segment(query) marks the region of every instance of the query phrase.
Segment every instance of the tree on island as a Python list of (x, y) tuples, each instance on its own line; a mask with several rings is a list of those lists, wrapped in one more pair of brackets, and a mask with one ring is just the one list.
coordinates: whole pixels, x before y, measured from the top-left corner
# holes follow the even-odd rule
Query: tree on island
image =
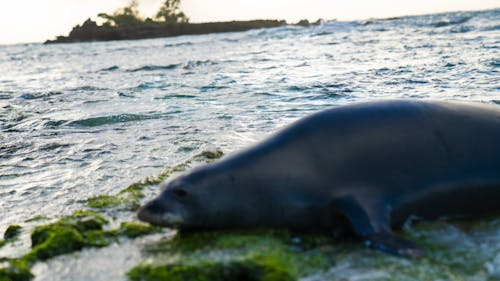
[(181, 11), (180, 10), (180, 1), (182, 0), (166, 0), (160, 8), (155, 17), (155, 19), (159, 20), (168, 24), (183, 23), (187, 23), (189, 22), (189, 18)]
[(111, 15), (104, 13), (97, 14), (99, 15), (97, 16), (106, 20), (104, 24), (106, 26), (111, 26), (116, 27), (145, 24), (152, 24), (160, 22), (168, 24), (187, 23), (189, 22), (189, 18), (180, 10), (180, 4), (181, 0), (166, 0), (160, 8), (155, 17), (156, 22), (149, 18), (145, 20), (141, 17), (138, 7), (139, 5), (137, 0), (131, 0), (128, 5), (117, 10)]
[(115, 11), (112, 15), (107, 14), (103, 13), (98, 14), (98, 16), (106, 20), (104, 25), (120, 27), (119, 26), (137, 25), (143, 23), (143, 20), (139, 13), (138, 4), (137, 0), (131, 0), (128, 5)]

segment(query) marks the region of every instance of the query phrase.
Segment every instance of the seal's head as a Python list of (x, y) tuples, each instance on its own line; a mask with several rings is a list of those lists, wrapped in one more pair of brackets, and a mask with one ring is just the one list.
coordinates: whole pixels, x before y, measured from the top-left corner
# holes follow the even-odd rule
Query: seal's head
[(235, 177), (227, 173), (219, 172), (215, 169), (209, 166), (205, 166), (197, 169), (185, 175), (179, 177), (166, 184), (161, 194), (156, 198), (149, 202), (140, 209), (138, 213), (138, 218), (143, 221), (156, 225), (168, 227), (185, 228), (223, 228), (230, 226), (238, 225), (244, 215), (247, 204), (241, 204), (241, 189), (235, 188)]

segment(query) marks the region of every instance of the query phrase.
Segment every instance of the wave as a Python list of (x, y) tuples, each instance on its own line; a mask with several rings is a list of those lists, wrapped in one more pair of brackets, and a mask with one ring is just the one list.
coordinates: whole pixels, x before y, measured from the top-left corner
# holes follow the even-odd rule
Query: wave
[(153, 119), (156, 117), (150, 115), (128, 114), (118, 114), (120, 115), (105, 116), (99, 117), (95, 117), (72, 121), (68, 123), (68, 126), (94, 127), (112, 124), (128, 122), (139, 121)]
[(230, 86), (222, 85), (206, 85), (208, 86), (203, 86), (199, 88), (201, 92), (207, 92), (220, 90), (224, 89), (228, 89), (229, 87)]
[(492, 25), (494, 26), (489, 26), (481, 28), (481, 31), (495, 31), (500, 30), (500, 25)]
[(449, 19), (432, 23), (431, 24), (432, 27), (440, 28), (441, 27), (445, 27), (449, 26), (462, 24), (468, 22), (468, 21), (473, 18), (469, 16), (465, 17), (462, 17), (454, 19)]
[(50, 97), (64, 94), (63, 92), (53, 91), (49, 91), (51, 92), (41, 93), (24, 93), (19, 96), (19, 98), (26, 100), (31, 100), (43, 98), (48, 98)]
[(209, 60), (205, 60), (201, 61), (188, 61), (188, 62), (184, 64), (183, 69), (188, 70), (194, 69), (194, 68), (202, 66), (216, 65), (219, 63)]
[(74, 127), (95, 127), (120, 123), (132, 122), (164, 118), (172, 114), (177, 114), (182, 111), (174, 111), (166, 113), (142, 114), (121, 114), (108, 116), (104, 116), (94, 117), (77, 120), (71, 121), (64, 124)]
[(352, 30), (356, 27), (360, 25), (358, 22), (351, 21), (347, 22), (333, 21), (327, 21), (329, 22), (325, 22), (319, 26), (315, 27), (312, 27), (313, 32), (310, 36), (324, 36), (329, 35), (335, 33), (344, 32), (348, 32)]
[(156, 100), (171, 99), (187, 99), (196, 98), (196, 96), (195, 95), (181, 94), (170, 94), (161, 97), (157, 97), (153, 98)]
[(101, 69), (100, 72), (109, 72), (119, 70), (119, 66), (113, 65), (113, 66)]
[(168, 65), (148, 65), (137, 68), (131, 69), (126, 70), (126, 72), (131, 72), (150, 71), (169, 70), (172, 70), (177, 68), (181, 65), (179, 64), (170, 64)]
[(187, 41), (189, 42), (185, 42), (175, 43), (166, 44), (163, 46), (167, 48), (172, 47), (189, 46), (194, 45), (195, 44), (192, 44), (194, 43)]
[(494, 59), (490, 61), (487, 64), (487, 66), (491, 67), (496, 68), (500, 67), (500, 59)]
[(474, 30), (475, 28), (471, 26), (460, 26), (456, 28), (453, 28), (451, 31), (450, 29), (450, 33), (466, 33)]
[[(152, 71), (173, 70), (182, 67), (183, 69), (188, 70), (194, 69), (194, 68), (202, 66), (216, 65), (219, 63), (209, 60), (200, 60), (198, 61), (189, 61), (183, 64), (156, 65), (146, 65), (141, 67), (128, 69), (127, 68), (126, 72), (145, 72)], [(102, 72), (105, 71), (115, 71), (119, 69), (119, 67), (117, 66), (114, 66), (107, 68), (99, 70)]]
[(316, 92), (329, 93), (327, 92), (334, 93), (348, 93), (353, 92), (353, 90), (349, 88), (347, 84), (343, 83), (339, 83), (337, 84), (320, 84), (301, 86), (293, 85), (295, 86), (289, 86), (287, 89), (288, 91), (309, 93)]
[(89, 85), (85, 85), (81, 86), (69, 89), (69, 91), (77, 91), (75, 92), (86, 91), (93, 92), (98, 91), (102, 91), (107, 90), (106, 88), (102, 88)]
[(12, 97), (11, 93), (12, 94), (13, 93), (7, 92), (0, 92), (0, 100), (4, 100), (11, 99)]
[(220, 41), (232, 43), (235, 43), (241, 41), (238, 39), (228, 38), (224, 38), (220, 40)]

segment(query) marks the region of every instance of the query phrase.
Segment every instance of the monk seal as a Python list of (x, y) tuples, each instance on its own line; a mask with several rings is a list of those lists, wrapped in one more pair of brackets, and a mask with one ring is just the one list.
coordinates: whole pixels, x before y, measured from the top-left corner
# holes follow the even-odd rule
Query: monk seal
[(138, 214), (139, 219), (157, 225), (184, 228), (258, 228), (265, 227), (336, 232), (347, 231), (362, 239), (367, 246), (400, 256), (411, 257), (421, 256), (424, 252), (418, 244), (393, 235), (393, 229), (401, 227), (409, 218), (432, 220), (443, 218), (464, 218), (500, 213), (500, 110), (490, 105), (431, 101), (397, 100), (391, 101), (367, 102), (335, 108), (317, 113), (296, 122), (261, 143), (211, 164), (193, 170), (169, 182), (159, 196), (141, 208)]

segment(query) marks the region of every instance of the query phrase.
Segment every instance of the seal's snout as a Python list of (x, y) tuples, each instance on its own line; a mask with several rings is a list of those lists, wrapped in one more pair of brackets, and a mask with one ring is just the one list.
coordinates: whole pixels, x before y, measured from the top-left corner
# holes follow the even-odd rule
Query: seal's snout
[(161, 199), (157, 199), (148, 203), (139, 209), (137, 216), (138, 216), (139, 220), (155, 225), (171, 227), (172, 226), (181, 226), (184, 222), (184, 216), (180, 215), (178, 211), (174, 211), (170, 208), (167, 208), (164, 203)]
[(164, 208), (160, 201), (156, 200), (153, 200), (145, 205), (139, 209), (137, 216), (138, 216), (139, 220), (147, 222), (153, 224), (158, 224), (160, 223), (161, 215), (168, 211)]

